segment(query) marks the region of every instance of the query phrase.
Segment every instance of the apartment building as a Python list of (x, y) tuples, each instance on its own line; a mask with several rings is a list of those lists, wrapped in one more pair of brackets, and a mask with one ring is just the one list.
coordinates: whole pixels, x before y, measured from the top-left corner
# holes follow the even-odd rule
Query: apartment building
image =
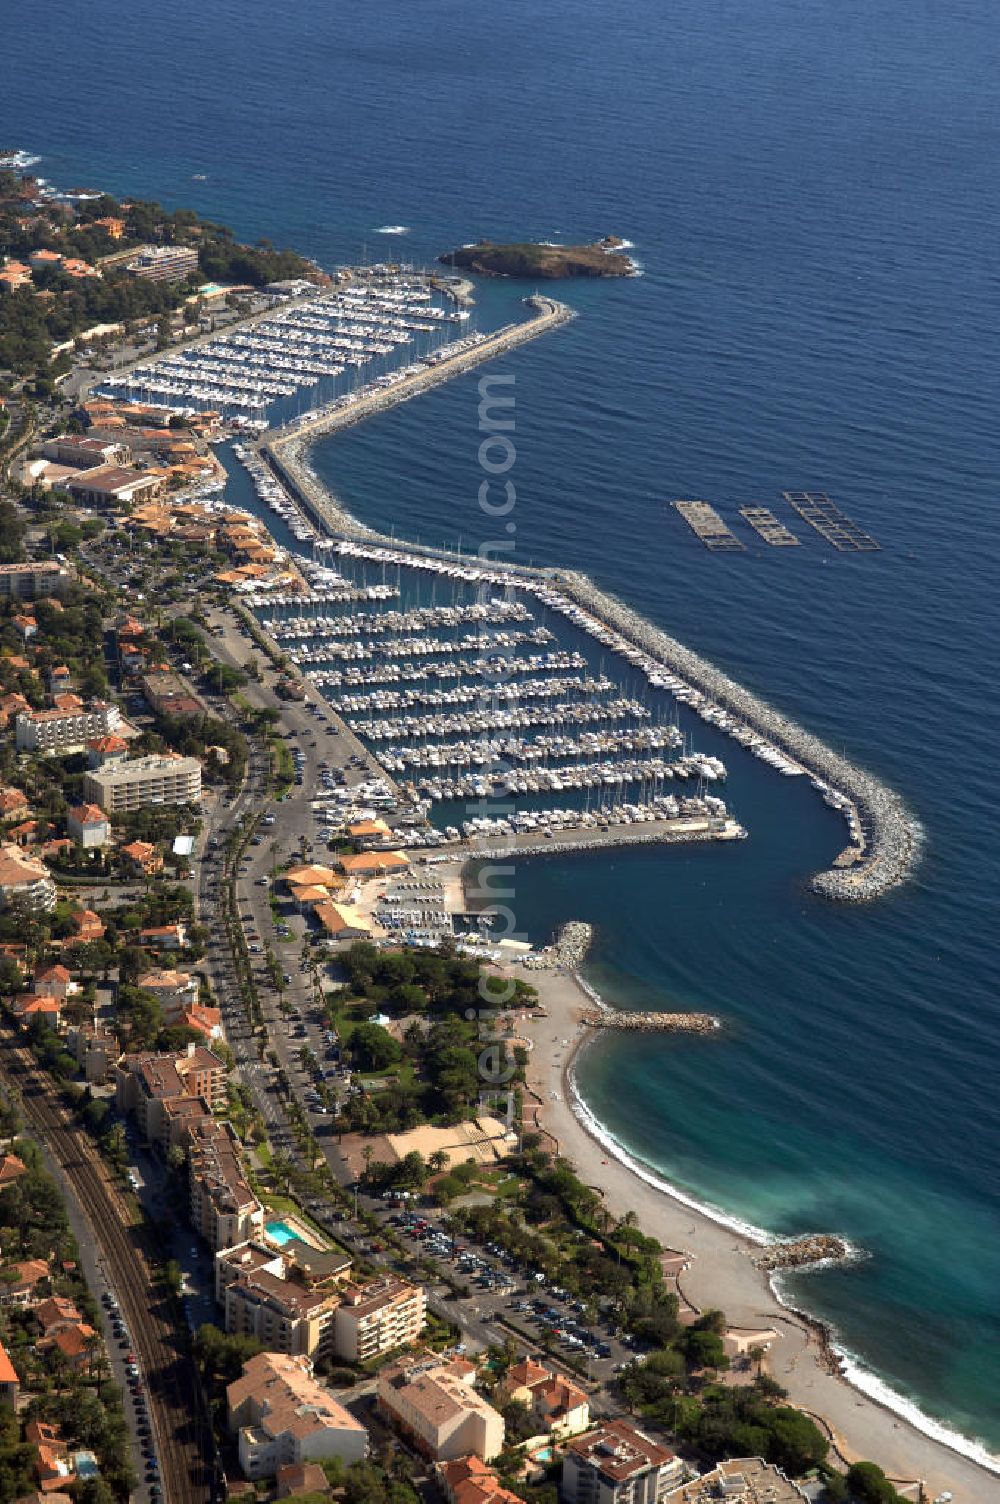
[(54, 560), (4, 564), (0, 565), (0, 598), (18, 600), (28, 600), (44, 597), (62, 595), (72, 578), (71, 570)]
[(683, 1475), (683, 1464), (671, 1450), (655, 1442), (627, 1420), (611, 1420), (569, 1442), (562, 1469), (560, 1495), (565, 1504), (661, 1504), (665, 1494), (679, 1483)]
[(123, 1056), (115, 1069), (116, 1105), (121, 1112), (133, 1112), (147, 1141), (159, 1143), (165, 1150), (185, 1141), (186, 1124), (204, 1118), (211, 1119), (211, 1113), (225, 1105), (226, 1066), (222, 1060), (205, 1047), (191, 1043), (183, 1050), (172, 1054), (136, 1053)]
[(417, 1341), (426, 1323), (426, 1297), (423, 1289), (398, 1276), (390, 1274), (363, 1284), (349, 1283), (342, 1287), (340, 1304), (335, 1317), (334, 1342), (336, 1356), (352, 1362), (362, 1362)]
[(0, 846), (0, 909), (13, 909), (32, 914), (44, 914), (52, 911), (56, 904), (56, 886), (44, 862), (25, 853), (15, 844), (5, 843)]
[(96, 803), (109, 814), (123, 814), (145, 807), (159, 805), (178, 805), (197, 802), (201, 796), (201, 765), (195, 758), (164, 755), (150, 755), (88, 771), (84, 776), (84, 792), (87, 799)]
[(311, 1361), (305, 1357), (263, 1351), (244, 1365), (242, 1377), (227, 1387), (227, 1400), (230, 1428), (237, 1433), (240, 1464), (245, 1476), (252, 1481), (275, 1475), (284, 1466), (339, 1457), (348, 1464), (365, 1459), (369, 1439), (365, 1427), (346, 1410), (327, 1388), (314, 1379)]
[[(250, 1186), (246, 1176), (237, 1137), (229, 1124), (207, 1119), (192, 1124), (188, 1131), (188, 1144), (191, 1223), (212, 1249), (217, 1251), (260, 1237), (264, 1225), (264, 1210)], [(211, 1053), (198, 1047), (204, 1055)]]
[(379, 1409), (413, 1444), (421, 1453), (435, 1461), (447, 1461), (474, 1455), (487, 1462), (503, 1450), (504, 1418), (474, 1389), (475, 1367), (461, 1358), (450, 1360), (429, 1352), (384, 1367), (378, 1375), (377, 1393)]
[(22, 711), (15, 718), (15, 739), (17, 749), (44, 755), (69, 755), (84, 751), (89, 740), (117, 731), (123, 722), (117, 706), (102, 702), (94, 702), (88, 710), (76, 702), (76, 707), (71, 704), (48, 709)]
[(173, 282), (183, 280), (198, 269), (198, 253), (196, 248), (181, 246), (146, 246), (128, 266), (129, 272), (146, 280), (161, 282)]

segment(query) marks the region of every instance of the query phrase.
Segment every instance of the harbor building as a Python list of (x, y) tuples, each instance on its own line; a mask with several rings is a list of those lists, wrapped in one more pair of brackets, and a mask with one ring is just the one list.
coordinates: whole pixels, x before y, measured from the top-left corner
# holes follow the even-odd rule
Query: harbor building
[(201, 765), (195, 758), (166, 755), (150, 755), (88, 771), (84, 776), (84, 795), (111, 815), (122, 814), (151, 805), (179, 805), (197, 802), (201, 796)]

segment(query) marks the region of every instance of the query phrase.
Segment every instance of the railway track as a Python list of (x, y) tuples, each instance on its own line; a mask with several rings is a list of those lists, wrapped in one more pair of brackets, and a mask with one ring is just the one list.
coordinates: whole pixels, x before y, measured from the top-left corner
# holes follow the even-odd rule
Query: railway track
[(176, 1325), (151, 1302), (154, 1288), (153, 1274), (121, 1195), (110, 1182), (99, 1153), (83, 1132), (71, 1124), (66, 1110), (52, 1098), (53, 1087), (31, 1055), (8, 1029), (0, 1029), (4, 1068), (9, 1081), (17, 1085), (27, 1123), (52, 1154), (69, 1181), (90, 1224), (135, 1349), (146, 1388), (164, 1498), (171, 1504), (207, 1504), (211, 1497), (211, 1438), (200, 1399), (199, 1381), (190, 1358), (181, 1348)]

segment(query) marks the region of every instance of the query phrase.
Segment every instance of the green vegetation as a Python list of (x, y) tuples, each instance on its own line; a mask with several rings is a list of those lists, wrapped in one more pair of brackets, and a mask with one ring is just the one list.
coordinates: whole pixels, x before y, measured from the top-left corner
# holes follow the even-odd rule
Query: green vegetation
[(614, 250), (610, 244), (555, 246), (538, 243), (500, 243), (481, 241), (474, 245), (465, 246), (439, 256), (438, 261), (481, 274), (509, 276), (530, 279), (551, 279), (577, 277), (618, 277), (632, 275), (633, 265), (628, 256)]
[[(83, 330), (101, 324), (143, 325), (173, 312), (207, 280), (261, 287), (272, 281), (317, 275), (315, 267), (291, 250), (278, 250), (263, 240), (253, 247), (236, 242), (228, 228), (202, 220), (191, 210), (167, 211), (155, 202), (134, 201), (124, 207), (108, 194), (78, 206), (76, 223), (68, 224), (54, 205), (35, 208), (20, 193), (20, 180), (11, 172), (0, 172), (0, 259), (27, 260), (33, 251), (46, 249), (99, 266), (101, 277), (73, 278), (56, 266), (33, 271), (31, 285), (0, 293), (0, 367), (33, 379), (38, 395), (50, 395), (52, 378), (65, 368), (65, 361), (51, 362), (51, 346), (67, 341)], [(198, 247), (198, 267), (191, 276), (177, 283), (150, 282), (127, 271), (128, 255), (114, 259), (145, 244)], [(124, 237), (116, 241), (97, 220), (111, 218), (124, 220)]]

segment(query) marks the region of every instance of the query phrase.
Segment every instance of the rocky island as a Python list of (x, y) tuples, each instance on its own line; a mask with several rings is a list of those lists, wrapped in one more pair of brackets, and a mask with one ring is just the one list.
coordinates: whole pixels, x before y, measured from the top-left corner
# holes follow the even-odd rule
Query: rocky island
[(590, 245), (565, 246), (531, 242), (503, 244), (485, 240), (443, 254), (438, 258), (441, 263), (485, 275), (543, 279), (578, 277), (619, 277), (636, 275), (635, 263), (621, 248), (623, 243), (618, 237), (608, 236)]

